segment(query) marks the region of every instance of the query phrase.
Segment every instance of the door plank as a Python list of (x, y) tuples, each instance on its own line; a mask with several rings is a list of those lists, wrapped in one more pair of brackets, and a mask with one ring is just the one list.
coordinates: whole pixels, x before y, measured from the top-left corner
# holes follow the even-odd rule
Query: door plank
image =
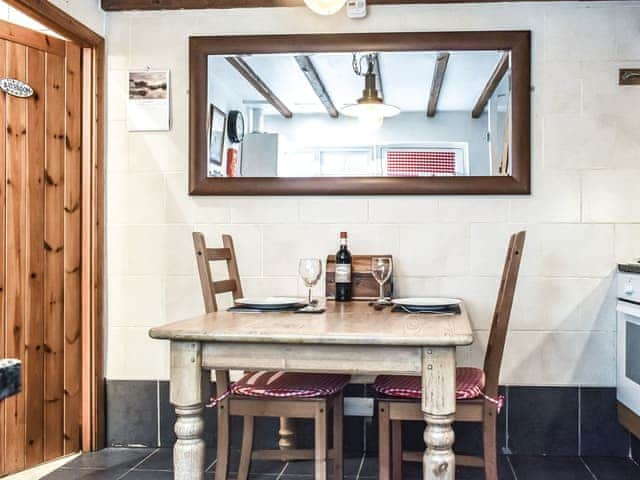
[[(27, 103), (21, 98), (6, 96), (6, 225), (6, 277), (9, 281), (6, 286), (6, 355), (24, 361), (25, 328), (24, 319), (26, 269), (26, 153)], [(5, 400), (6, 470), (9, 473), (25, 469), (25, 392), (28, 387), (28, 379), (23, 377), (23, 388), (21, 393)], [(7, 76), (24, 80), (26, 76), (26, 47), (12, 43), (7, 43), (6, 72)]]
[[(93, 165), (89, 160), (93, 158), (92, 153), (93, 98), (91, 85), (93, 76), (93, 55), (92, 49), (84, 48), (82, 62), (84, 88), (82, 94), (82, 146), (83, 150), (82, 157), (85, 161), (82, 166), (82, 196), (83, 200), (82, 217), (82, 258), (91, 259), (92, 229), (92, 187)], [(82, 393), (82, 413), (84, 424), (94, 426), (95, 422), (93, 415), (93, 374), (92, 345), (93, 331), (85, 324), (85, 328), (82, 332), (82, 381), (86, 383)], [(91, 260), (82, 262), (82, 317), (89, 320), (92, 315), (92, 297), (93, 293)], [(89, 450), (93, 444), (93, 431), (87, 427), (82, 430), (82, 440), (83, 450)]]
[(65, 121), (65, 87), (64, 58), (47, 54), (47, 69), (46, 92), (47, 97), (46, 124), (45, 197), (45, 378), (45, 418), (44, 455), (46, 461), (63, 455), (64, 407), (64, 314), (63, 310), (64, 292), (64, 220), (63, 216), (64, 202)]
[(41, 33), (0, 19), (0, 38), (42, 51), (56, 54), (63, 57), (65, 53), (65, 41), (59, 38)]
[[(6, 192), (5, 159), (6, 127), (5, 122), (5, 96), (0, 94), (0, 358), (5, 358), (5, 304), (5, 258), (4, 254), (5, 246), (5, 190)], [(5, 444), (5, 402), (0, 400), (0, 475), (3, 475), (5, 471), (5, 459), (6, 455)], [(5, 76), (6, 48), (6, 42), (0, 39), (0, 75)]]
[(66, 93), (66, 158), (65, 162), (64, 257), (65, 272), (64, 283), (64, 306), (65, 340), (64, 362), (65, 374), (65, 438), (64, 453), (68, 454), (80, 450), (80, 435), (82, 416), (81, 378), (82, 374), (81, 302), (81, 183), (82, 138), (81, 123), (82, 84), (81, 48), (72, 44), (67, 44)]
[(27, 48), (27, 80), (34, 90), (34, 96), (27, 100), (27, 193), (26, 197), (27, 213), (26, 224), (27, 228), (26, 271), (28, 275), (25, 294), (26, 344), (25, 352), (26, 360), (25, 374), (29, 388), (26, 401), (26, 468), (44, 462), (43, 443), (44, 401), (44, 356), (43, 352), (44, 334), (44, 195), (45, 110), (45, 54), (39, 50)]

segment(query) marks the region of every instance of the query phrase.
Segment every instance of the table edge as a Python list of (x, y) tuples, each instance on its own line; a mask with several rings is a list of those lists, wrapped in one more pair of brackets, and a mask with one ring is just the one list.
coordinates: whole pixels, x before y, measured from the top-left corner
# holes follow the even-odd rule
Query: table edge
[(149, 336), (153, 339), (175, 341), (192, 341), (208, 343), (240, 343), (306, 345), (367, 345), (404, 347), (447, 346), (465, 346), (473, 344), (473, 334), (437, 337), (429, 339), (417, 337), (401, 337), (387, 336), (383, 338), (366, 339), (345, 335), (339, 335), (328, 337), (306, 336), (298, 336), (294, 337), (282, 335), (261, 336), (236, 334), (230, 335), (218, 335), (191, 333), (170, 333), (165, 331), (160, 327), (155, 327), (149, 330)]

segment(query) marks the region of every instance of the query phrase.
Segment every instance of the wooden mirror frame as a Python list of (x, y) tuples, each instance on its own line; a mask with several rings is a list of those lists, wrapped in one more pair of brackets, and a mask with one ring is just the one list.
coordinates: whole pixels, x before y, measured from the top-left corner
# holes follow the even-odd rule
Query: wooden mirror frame
[[(191, 37), (189, 41), (190, 82), (189, 147), (189, 194), (194, 195), (361, 195), (400, 194), (530, 194), (530, 150), (531, 146), (530, 91), (531, 31), (479, 31), (475, 32), (436, 32), (264, 35), (248, 36), (217, 36)], [(223, 55), (288, 53), (293, 49), (302, 52), (405, 51), (497, 50), (511, 51), (512, 111), (511, 176), (410, 177), (357, 177), (305, 178), (219, 177), (211, 178), (207, 176), (208, 55)]]

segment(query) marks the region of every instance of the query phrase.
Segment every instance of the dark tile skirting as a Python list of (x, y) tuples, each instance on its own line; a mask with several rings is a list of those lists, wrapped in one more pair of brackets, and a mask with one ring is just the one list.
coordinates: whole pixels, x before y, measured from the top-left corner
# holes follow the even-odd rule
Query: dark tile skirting
[[(597, 456), (629, 457), (630, 451), (635, 459), (640, 459), (640, 442), (621, 427), (617, 420), (615, 388), (557, 387), (503, 387), (502, 391), (507, 403), (499, 417), (498, 444), (503, 453), (516, 455)], [(106, 382), (107, 446), (132, 446), (165, 447), (172, 446), (175, 439), (173, 431), (175, 415), (169, 401), (169, 390), (167, 381), (121, 381), (111, 380)], [(373, 454), (377, 452), (377, 415), (371, 417), (345, 417), (345, 449), (350, 452), (365, 452)], [(456, 450), (460, 453), (474, 454), (481, 452), (482, 444), (480, 424), (456, 424)], [(255, 448), (277, 448), (279, 420), (275, 418), (261, 418), (256, 421)], [(406, 448), (420, 450), (424, 426), (419, 422), (405, 422), (403, 439)], [(311, 447), (313, 441), (312, 422), (297, 419), (297, 439), (300, 447)], [(215, 409), (205, 409), (206, 439), (208, 446), (215, 447)], [(344, 395), (354, 397), (372, 396), (372, 392), (365, 385), (349, 385)], [(235, 417), (232, 421), (232, 444), (239, 449), (241, 436), (241, 418)]]

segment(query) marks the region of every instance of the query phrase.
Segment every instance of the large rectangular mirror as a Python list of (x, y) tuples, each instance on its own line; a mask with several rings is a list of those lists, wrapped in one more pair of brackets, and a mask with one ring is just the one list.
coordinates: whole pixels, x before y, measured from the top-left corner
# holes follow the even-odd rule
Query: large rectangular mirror
[(191, 57), (190, 190), (192, 194), (489, 194), (529, 192), (530, 146), (530, 32), (427, 33), (218, 37), (193, 37), (190, 42)]

